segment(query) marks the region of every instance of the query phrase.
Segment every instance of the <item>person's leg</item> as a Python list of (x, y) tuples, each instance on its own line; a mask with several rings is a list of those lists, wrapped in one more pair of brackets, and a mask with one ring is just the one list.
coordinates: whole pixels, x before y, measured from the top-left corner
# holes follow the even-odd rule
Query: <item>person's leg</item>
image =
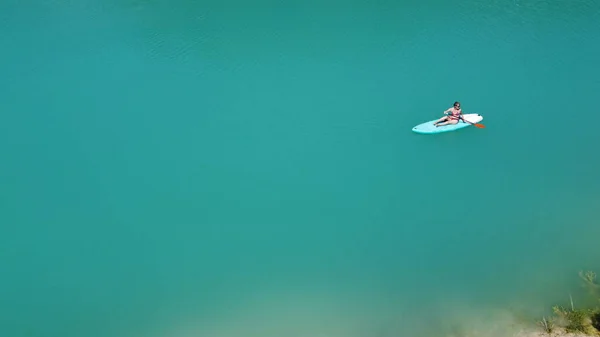
[(442, 126), (450, 124), (457, 124), (458, 122), (457, 120), (453, 119), (447, 119), (447, 121), (443, 123), (433, 124), (437, 127), (438, 126)]
[(445, 117), (442, 117), (438, 120), (433, 123), (433, 125), (437, 125), (443, 121), (447, 121), (448, 120), (448, 116), (443, 116)]

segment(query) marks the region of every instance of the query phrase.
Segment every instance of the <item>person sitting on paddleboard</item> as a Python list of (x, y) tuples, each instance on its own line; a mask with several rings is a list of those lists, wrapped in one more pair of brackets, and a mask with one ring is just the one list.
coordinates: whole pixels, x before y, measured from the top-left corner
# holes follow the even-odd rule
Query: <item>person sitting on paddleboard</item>
[(436, 127), (451, 124), (457, 124), (458, 122), (462, 117), (461, 115), (462, 113), (460, 102), (455, 102), (453, 106), (442, 113), (447, 114), (432, 124)]

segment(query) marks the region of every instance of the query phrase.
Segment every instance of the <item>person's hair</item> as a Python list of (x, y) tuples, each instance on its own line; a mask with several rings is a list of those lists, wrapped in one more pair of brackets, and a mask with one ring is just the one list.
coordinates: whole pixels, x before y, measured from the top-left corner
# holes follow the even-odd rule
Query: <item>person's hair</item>
[(460, 105), (460, 102), (456, 101), (455, 101), (453, 105), (453, 106)]

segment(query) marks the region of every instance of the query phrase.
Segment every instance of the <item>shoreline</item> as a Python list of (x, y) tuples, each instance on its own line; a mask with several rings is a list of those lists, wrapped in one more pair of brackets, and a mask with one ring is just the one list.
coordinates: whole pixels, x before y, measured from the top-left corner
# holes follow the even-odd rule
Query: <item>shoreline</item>
[(503, 322), (497, 322), (501, 319), (484, 320), (481, 328), (474, 328), (475, 322), (464, 324), (469, 327), (467, 331), (462, 331), (458, 333), (446, 334), (445, 337), (486, 337), (490, 336), (509, 337), (600, 337), (600, 286), (596, 281), (596, 274), (590, 271), (579, 273), (579, 277), (584, 282), (583, 286), (588, 292), (588, 297), (596, 304), (585, 307), (579, 307), (575, 305), (571, 296), (566, 300), (566, 306), (556, 305), (552, 306), (553, 314), (526, 321), (517, 318), (514, 314), (507, 311), (504, 314)]

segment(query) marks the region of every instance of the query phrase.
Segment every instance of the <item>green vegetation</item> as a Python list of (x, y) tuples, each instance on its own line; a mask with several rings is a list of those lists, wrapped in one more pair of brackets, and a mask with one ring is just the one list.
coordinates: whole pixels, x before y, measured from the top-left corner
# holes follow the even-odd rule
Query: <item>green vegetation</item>
[[(580, 333), (591, 336), (600, 336), (600, 308), (597, 303), (594, 308), (576, 308), (570, 295), (570, 307), (566, 308), (559, 306), (554, 306), (553, 309), (555, 316), (548, 318), (544, 317), (538, 322), (545, 332), (551, 335), (559, 328), (563, 328), (565, 332)], [(584, 282), (584, 286), (586, 287), (593, 299), (600, 301), (600, 286), (596, 282), (596, 274), (590, 271), (584, 273), (580, 271), (579, 275)]]
[(542, 327), (546, 333), (551, 334), (555, 331), (554, 320), (553, 318), (546, 319), (544, 316), (543, 318), (539, 323)]

